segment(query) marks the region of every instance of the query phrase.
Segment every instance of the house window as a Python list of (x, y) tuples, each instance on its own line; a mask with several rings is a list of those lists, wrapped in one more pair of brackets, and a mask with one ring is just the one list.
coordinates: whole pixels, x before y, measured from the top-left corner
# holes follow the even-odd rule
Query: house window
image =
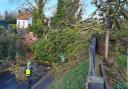
[(23, 29), (25, 26), (25, 21), (23, 21)]
[(18, 27), (20, 25), (20, 21), (18, 21)]

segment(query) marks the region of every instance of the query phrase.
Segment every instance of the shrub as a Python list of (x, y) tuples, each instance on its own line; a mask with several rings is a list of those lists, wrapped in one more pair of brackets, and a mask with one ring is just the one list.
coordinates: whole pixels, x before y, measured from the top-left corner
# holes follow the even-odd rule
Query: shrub
[(29, 26), (29, 30), (33, 32), (39, 37), (41, 37), (43, 35), (44, 31), (42, 25), (41, 20), (37, 19), (36, 22), (34, 22), (32, 26)]
[(9, 25), (11, 32), (15, 32), (16, 33), (17, 32), (17, 28), (16, 24), (9, 24)]
[(122, 70), (122, 69), (126, 69), (127, 68), (127, 64), (128, 58), (127, 60), (127, 55), (123, 55), (123, 54), (119, 56), (118, 57), (118, 58), (116, 62), (117, 66)]
[(16, 29), (16, 24), (9, 24), (12, 30), (16, 30), (17, 28)]
[(43, 34), (43, 28), (39, 26), (41, 25), (36, 24), (31, 25), (33, 26), (29, 26), (30, 31), (34, 32), (38, 37), (41, 37)]
[[(127, 63), (128, 59), (127, 61), (127, 55), (126, 55), (120, 54), (122, 55), (119, 55), (117, 60), (116, 63), (117, 69), (114, 70), (117, 70), (116, 74), (116, 78), (112, 80), (116, 80), (116, 81), (112, 83), (112, 85), (113, 89), (128, 89), (128, 84), (127, 79), (128, 81), (127, 67)], [(114, 71), (113, 72), (114, 74)], [(117, 74), (117, 72), (118, 72), (118, 73)], [(120, 78), (119, 79), (119, 77), (120, 77)]]
[(39, 42), (34, 43), (31, 47), (33, 54), (34, 58), (38, 60), (47, 61), (51, 63), (61, 62), (60, 61), (60, 56), (59, 56), (62, 51), (64, 52), (65, 58), (66, 61), (79, 58), (79, 56), (83, 53), (84, 49), (86, 46), (86, 44), (84, 40), (82, 40), (81, 36), (78, 32), (71, 29), (70, 30), (68, 29), (69, 30), (57, 31), (52, 31), (48, 33), (48, 37), (47, 39), (43, 39), (43, 38), (38, 41)]
[(3, 29), (3, 32), (1, 29), (0, 34), (0, 60), (5, 60), (3, 61), (10, 59), (14, 59), (15, 57), (16, 49), (15, 44), (16, 40), (16, 36), (14, 34), (7, 32), (6, 33)]

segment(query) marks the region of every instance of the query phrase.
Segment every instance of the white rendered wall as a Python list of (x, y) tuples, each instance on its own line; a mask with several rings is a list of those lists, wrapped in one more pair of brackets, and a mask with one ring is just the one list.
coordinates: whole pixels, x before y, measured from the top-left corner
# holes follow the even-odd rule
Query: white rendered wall
[(18, 28), (28, 28), (28, 20), (18, 20), (17, 18), (17, 24)]
[(32, 25), (32, 17), (30, 17), (28, 21), (28, 24), (31, 25)]

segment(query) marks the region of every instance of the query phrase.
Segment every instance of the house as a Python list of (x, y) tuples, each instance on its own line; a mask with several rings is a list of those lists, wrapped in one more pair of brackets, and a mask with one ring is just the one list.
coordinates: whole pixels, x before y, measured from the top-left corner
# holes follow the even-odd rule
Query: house
[(32, 14), (29, 12), (25, 12), (27, 11), (23, 12), (19, 12), (16, 18), (17, 19), (16, 24), (17, 22), (17, 28), (19, 29), (23, 28), (24, 29), (28, 28), (29, 25), (32, 25)]

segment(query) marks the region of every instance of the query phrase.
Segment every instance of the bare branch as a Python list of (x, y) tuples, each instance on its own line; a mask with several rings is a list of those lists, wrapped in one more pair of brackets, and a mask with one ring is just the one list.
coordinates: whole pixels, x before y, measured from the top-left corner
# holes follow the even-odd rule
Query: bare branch
[(37, 8), (28, 0), (26, 0), (28, 4), (30, 4), (34, 10), (35, 9)]
[(44, 0), (43, 4), (43, 8), (44, 7), (48, 0)]

